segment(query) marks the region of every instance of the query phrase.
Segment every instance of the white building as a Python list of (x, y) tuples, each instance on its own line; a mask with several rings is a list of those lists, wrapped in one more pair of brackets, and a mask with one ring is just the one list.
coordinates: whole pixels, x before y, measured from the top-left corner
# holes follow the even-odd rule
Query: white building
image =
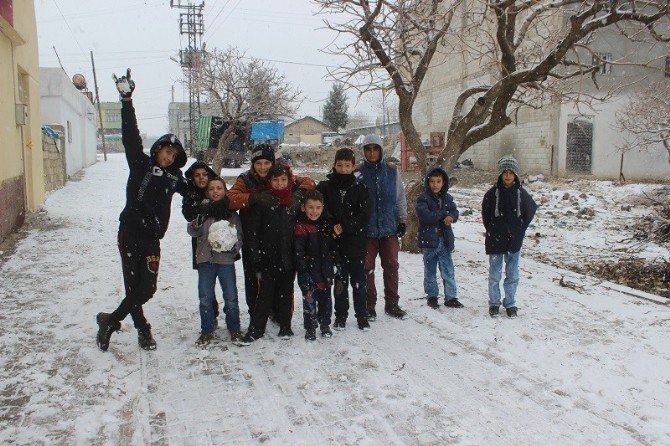
[(41, 121), (43, 125), (59, 125), (64, 128), (65, 134), (62, 141), (65, 153), (66, 172), (69, 177), (83, 168), (96, 163), (97, 130), (96, 121), (96, 111), (90, 100), (81, 92), (75, 88), (71, 81), (60, 68), (50, 68), (40, 67), (40, 93)]

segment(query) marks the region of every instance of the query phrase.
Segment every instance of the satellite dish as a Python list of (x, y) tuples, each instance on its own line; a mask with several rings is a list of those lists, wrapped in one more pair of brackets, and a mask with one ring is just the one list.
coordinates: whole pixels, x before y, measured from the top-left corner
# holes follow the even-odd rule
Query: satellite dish
[(78, 73), (73, 75), (72, 80), (72, 81), (74, 85), (78, 90), (82, 90), (86, 88), (87, 86), (86, 80), (84, 76)]

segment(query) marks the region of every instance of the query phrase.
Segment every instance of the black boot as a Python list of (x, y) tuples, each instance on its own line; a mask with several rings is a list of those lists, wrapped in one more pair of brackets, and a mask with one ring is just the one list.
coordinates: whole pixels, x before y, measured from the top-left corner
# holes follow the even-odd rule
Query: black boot
[(281, 339), (288, 339), (293, 336), (294, 336), (294, 332), (291, 329), (290, 325), (282, 325), (280, 326), (280, 330), (277, 336)]
[(494, 318), (498, 317), (500, 313), (499, 310), (499, 306), (489, 306), (489, 315), (493, 318)]
[(432, 296), (427, 298), (427, 305), (432, 308), (439, 308), (438, 297)]
[(387, 303), (385, 306), (385, 310), (386, 314), (395, 318), (401, 319), (405, 319), (406, 317), (406, 313), (405, 311), (401, 309), (397, 303)]
[(103, 351), (107, 351), (109, 346), (111, 335), (114, 331), (118, 331), (121, 327), (121, 323), (113, 318), (111, 314), (102, 312), (97, 314), (96, 319), (99, 328), (96, 341), (99, 348)]
[(157, 346), (156, 342), (153, 337), (151, 331), (151, 325), (147, 324), (144, 328), (137, 329), (138, 333), (138, 342), (141, 348), (145, 350), (155, 350)]

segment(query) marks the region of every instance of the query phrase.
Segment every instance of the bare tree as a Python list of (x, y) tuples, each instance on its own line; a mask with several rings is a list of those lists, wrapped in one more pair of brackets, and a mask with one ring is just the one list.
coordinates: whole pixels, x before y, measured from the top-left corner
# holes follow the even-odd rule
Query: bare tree
[(344, 42), (335, 41), (329, 52), (346, 55), (349, 64), (331, 74), (349, 85), (363, 91), (380, 88), (390, 78), (399, 100), (399, 116), (402, 129), (421, 169), (425, 172), (425, 154), (413, 122), (412, 108), (428, 70), (438, 64), (452, 62), (477, 74), (463, 80), (463, 89), (457, 96), (447, 134), (446, 146), (438, 162), (448, 167), (471, 146), (494, 135), (510, 124), (522, 107), (541, 108), (547, 101), (603, 99), (603, 95), (584, 88), (589, 77), (597, 88), (596, 74), (605, 64), (628, 63), (624, 60), (606, 60), (595, 48), (598, 32), (611, 29), (623, 38), (635, 43), (642, 41), (668, 42), (668, 0), (638, 2), (634, 0), (446, 0), (315, 0), (324, 13), (334, 13), (336, 18), (344, 16), (338, 23), (326, 20), (326, 26), (335, 31)]
[(648, 151), (657, 150), (661, 145), (668, 153), (668, 159), (670, 163), (670, 87), (667, 83), (653, 82), (647, 88), (634, 94), (625, 107), (616, 113), (616, 128), (623, 131), (624, 141), (620, 147), (624, 152), (635, 148)]
[(262, 120), (293, 116), (301, 101), (301, 92), (290, 85), (276, 69), (266, 63), (245, 55), (241, 50), (232, 47), (224, 51), (216, 49), (206, 52), (193, 71), (195, 89), (206, 98), (209, 107), (217, 110), (228, 124), (219, 141), (213, 163), (214, 171), (220, 172), (225, 154), (239, 130), (248, 131), (251, 123)]

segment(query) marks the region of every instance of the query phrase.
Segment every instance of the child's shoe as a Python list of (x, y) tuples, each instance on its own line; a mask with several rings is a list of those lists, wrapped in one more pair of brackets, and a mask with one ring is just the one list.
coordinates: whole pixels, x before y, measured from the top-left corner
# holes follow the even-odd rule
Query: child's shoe
[(427, 300), (427, 305), (432, 308), (439, 308), (438, 297), (428, 297)]
[(513, 318), (517, 317), (517, 307), (508, 307), (510, 308), (506, 308), (506, 313), (509, 318)]
[(314, 341), (316, 340), (316, 336), (315, 329), (308, 329), (305, 334), (305, 340), (310, 341)]
[(499, 310), (499, 306), (490, 306), (489, 309), (489, 315), (493, 318), (494, 318), (498, 317), (500, 313)]
[(342, 317), (336, 317), (333, 326), (334, 329), (340, 331), (344, 330), (346, 326), (346, 319)]
[(214, 337), (213, 334), (207, 334), (201, 333), (197, 340), (196, 341), (196, 345), (202, 346), (206, 346), (207, 345), (212, 341)]
[(367, 318), (363, 317), (358, 317), (360, 318), (357, 318), (358, 327), (360, 330), (367, 331), (370, 329), (370, 326)]
[(377, 316), (376, 311), (374, 308), (367, 308), (367, 320), (368, 322), (372, 322), (376, 320)]
[(395, 318), (401, 319), (405, 319), (406, 317), (406, 313), (405, 311), (401, 309), (397, 303), (387, 303), (385, 306), (385, 310), (386, 314)]
[(243, 336), (244, 335), (240, 332), (242, 331), (231, 331), (230, 333), (230, 337), (232, 342), (235, 343), (240, 340)]
[(112, 333), (121, 329), (121, 323), (113, 318), (111, 314), (102, 312), (97, 314), (96, 319), (99, 328), (96, 339), (98, 347), (103, 351), (107, 351)]
[(321, 327), (321, 336), (325, 338), (331, 338), (333, 335), (333, 333), (328, 325), (326, 325)]
[(238, 340), (238, 341), (234, 343), (239, 346), (246, 346), (251, 345), (254, 341), (258, 339), (258, 337), (254, 336), (251, 332), (247, 332), (243, 337)]
[(290, 326), (281, 326), (278, 335), (279, 338), (284, 339), (288, 339), (294, 335), (293, 331), (291, 330)]
[(457, 298), (450, 298), (452, 299), (445, 300), (445, 304), (443, 304), (447, 307), (454, 308), (463, 308), (464, 306), (463, 304), (459, 302)]
[(147, 324), (144, 328), (137, 329), (138, 333), (138, 342), (141, 348), (145, 350), (155, 350), (157, 347), (156, 341), (154, 339), (151, 332), (151, 325)]

